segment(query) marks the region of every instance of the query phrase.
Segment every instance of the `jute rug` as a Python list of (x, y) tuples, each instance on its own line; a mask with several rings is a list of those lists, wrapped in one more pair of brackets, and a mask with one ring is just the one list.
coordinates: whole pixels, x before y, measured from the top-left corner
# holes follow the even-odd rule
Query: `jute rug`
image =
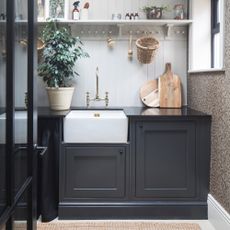
[[(128, 221), (76, 221), (70, 222), (66, 221), (59, 221), (61, 222), (39, 223), (38, 224), (38, 230), (201, 230), (200, 226), (198, 224), (190, 223), (165, 223), (149, 221), (148, 222), (140, 221), (134, 221), (136, 222)], [(25, 228), (25, 224), (17, 223), (15, 227), (16, 230), (24, 230)]]

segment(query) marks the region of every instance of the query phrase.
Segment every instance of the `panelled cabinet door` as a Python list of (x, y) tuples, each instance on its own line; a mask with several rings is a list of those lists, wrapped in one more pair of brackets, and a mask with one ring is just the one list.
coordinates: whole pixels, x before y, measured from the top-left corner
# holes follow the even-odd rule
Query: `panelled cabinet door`
[(126, 155), (124, 147), (86, 147), (65, 147), (64, 155), (65, 163), (65, 170), (64, 175), (65, 185), (64, 198), (105, 198), (103, 199), (110, 198), (124, 197), (125, 169), (125, 155)]
[(195, 152), (195, 123), (188, 121), (174, 121), (172, 122), (162, 121), (156, 122), (137, 122), (136, 127), (136, 197), (145, 198), (171, 198), (195, 197), (195, 178), (196, 174), (195, 159), (196, 159)]

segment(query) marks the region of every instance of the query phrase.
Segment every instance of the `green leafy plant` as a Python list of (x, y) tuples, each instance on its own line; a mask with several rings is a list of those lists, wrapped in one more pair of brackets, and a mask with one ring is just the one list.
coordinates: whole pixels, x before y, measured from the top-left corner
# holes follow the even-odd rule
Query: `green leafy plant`
[(169, 7), (167, 6), (163, 6), (159, 7), (155, 6), (144, 6), (142, 9), (146, 14), (147, 19), (161, 19), (163, 14), (163, 11), (168, 11)]
[(164, 11), (169, 11), (169, 6), (159, 6), (161, 7), (155, 6), (145, 6), (141, 9), (146, 13), (155, 9), (156, 8), (161, 8), (163, 12)]
[(80, 39), (71, 35), (67, 27), (58, 25), (56, 20), (49, 20), (42, 31), (41, 36), (45, 44), (44, 50), (43, 51), (42, 60), (38, 67), (38, 75), (44, 79), (42, 80), (46, 83), (48, 87), (69, 87), (72, 79), (80, 74), (76, 73), (73, 68), (76, 62), (80, 58), (85, 57), (89, 57), (88, 53), (84, 51), (82, 47), (83, 45)]

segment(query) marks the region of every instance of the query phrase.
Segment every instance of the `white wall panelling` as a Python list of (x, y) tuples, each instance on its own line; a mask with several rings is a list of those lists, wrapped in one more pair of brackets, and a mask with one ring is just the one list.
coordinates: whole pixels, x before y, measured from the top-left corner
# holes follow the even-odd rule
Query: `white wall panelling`
[[(27, 51), (27, 47), (20, 45), (19, 41), (23, 39), (26, 39), (26, 27), (24, 27), (22, 23), (21, 26), (17, 26), (15, 30), (16, 41), (15, 50), (15, 59), (17, 60), (15, 63), (15, 70), (16, 68), (15, 75), (15, 103), (16, 107), (24, 107), (25, 105), (24, 101), (25, 97), (25, 92), (27, 91), (26, 87), (27, 83), (27, 57), (26, 55)], [(5, 36), (5, 30), (3, 29), (3, 31), (0, 31), (0, 107), (4, 107), (6, 102), (5, 92), (6, 82), (6, 56), (2, 53), (3, 51), (3, 46), (5, 46), (5, 40), (4, 42)]]
[[(5, 82), (6, 76), (5, 78), (6, 70), (6, 66), (5, 59), (6, 61), (5, 48), (6, 50), (5, 43), (5, 25), (4, 28), (1, 24), (0, 37), (0, 107), (4, 107), (5, 105), (5, 94), (6, 80)], [(1, 7), (1, 3), (0, 5)]]
[(208, 196), (208, 218), (211, 224), (218, 230), (230, 229), (230, 215), (220, 204), (210, 193)]
[[(145, 5), (153, 5), (153, 4), (157, 6), (170, 6), (170, 10), (165, 12), (163, 18), (171, 19), (174, 18), (174, 13), (173, 8), (175, 4), (184, 4), (186, 10), (187, 8), (187, 0), (153, 0), (155, 1), (149, 0), (97, 0), (83, 0), (80, 5), (81, 9), (84, 6), (85, 2), (89, 2), (90, 6), (89, 11), (89, 19), (93, 20), (98, 19), (102, 19), (107, 20), (112, 18), (112, 14), (115, 13), (121, 13), (122, 15), (123, 20), (125, 18), (124, 17), (127, 12), (131, 13), (139, 12), (142, 19), (145, 19), (145, 16), (141, 10)], [(71, 14), (73, 7), (73, 2), (76, 0), (69, 0), (70, 10), (69, 14), (71, 19)]]
[(70, 25), (72, 34), (78, 36), (92, 40), (99, 39), (104, 39), (104, 37), (109, 35), (116, 36), (118, 40), (119, 38), (126, 39), (131, 34), (138, 37), (145, 35), (152, 35), (158, 37), (164, 37), (164, 39), (174, 40), (182, 40), (187, 39), (187, 28), (183, 26), (190, 24), (190, 21), (183, 22), (179, 21), (180, 23), (174, 20), (173, 20), (168, 23), (160, 21), (156, 23), (150, 24), (143, 21), (139, 23), (125, 23), (115, 22), (117, 23), (103, 22), (98, 21), (91, 23), (84, 22), (80, 23), (66, 22)]
[[(153, 24), (149, 21), (138, 24), (132, 25), (133, 23), (121, 25), (116, 23), (112, 25), (109, 21), (102, 23), (96, 20), (107, 20), (111, 19), (112, 13), (121, 13), (123, 17), (126, 12), (141, 12), (140, 10), (144, 5), (151, 4), (153, 1), (147, 0), (85, 0), (80, 2), (82, 7), (86, 1), (90, 2), (89, 19), (95, 20), (91, 22), (70, 23), (72, 34), (80, 36), (90, 57), (86, 59), (82, 59), (77, 62), (75, 68), (80, 75), (75, 81), (76, 89), (73, 99), (72, 106), (86, 106), (85, 99), (86, 93), (88, 90), (93, 97), (95, 94), (95, 72), (97, 65), (99, 68), (99, 78), (100, 96), (104, 97), (105, 91), (109, 91), (110, 106), (142, 106), (139, 96), (139, 89), (147, 80), (158, 78), (165, 70), (165, 62), (171, 62), (173, 66), (173, 71), (181, 77), (183, 88), (183, 104), (186, 105), (187, 85), (187, 25), (174, 25), (171, 30), (169, 36), (166, 36), (167, 27), (163, 26), (166, 22), (153, 21)], [(128, 58), (128, 42), (130, 30), (135, 40), (146, 32), (160, 40), (160, 47), (152, 64), (147, 65), (143, 65), (139, 63), (136, 57), (136, 49), (135, 42), (133, 42), (134, 57), (131, 62)], [(26, 81), (26, 69), (20, 67), (25, 66), (25, 49), (19, 45), (16, 50), (16, 55), (22, 62), (18, 62), (18, 66), (17, 70), (20, 77), (17, 83), (19, 86), (21, 82)], [(37, 85), (38, 99), (38, 106), (48, 106), (48, 101), (44, 84), (39, 77)], [(171, 9), (175, 4), (180, 3), (187, 4), (186, 0), (156, 0), (154, 3), (158, 6), (171, 4)], [(19, 88), (21, 91), (16, 94), (21, 96), (17, 98), (17, 106), (24, 106), (24, 97), (25, 89)], [(110, 31), (112, 31), (112, 37), (116, 43), (113, 49), (108, 48), (106, 40)], [(170, 12), (166, 12), (165, 17), (172, 19), (174, 18), (174, 13), (172, 9)], [(71, 16), (72, 5), (74, 0), (69, 0), (70, 7), (69, 14)], [(3, 70), (0, 70), (0, 80), (4, 75)], [(105, 105), (95, 101), (95, 106)]]
[[(2, 52), (3, 49), (2, 42), (0, 39), (0, 107), (5, 107), (6, 99), (5, 91), (6, 85), (6, 67), (5, 62), (6, 58), (4, 54)], [(5, 47), (4, 48), (5, 50)]]
[[(166, 62), (172, 62), (174, 72), (181, 77), (183, 86), (183, 94), (184, 104), (187, 103), (186, 95), (187, 57), (187, 27), (173, 27), (169, 37), (165, 37), (165, 27), (155, 27), (143, 26), (139, 27), (135, 26), (123, 26), (121, 35), (116, 29), (116, 26), (102, 27), (95, 28), (92, 31), (92, 26), (86, 27), (81, 37), (85, 47), (91, 58), (79, 60), (76, 65), (76, 70), (81, 76), (75, 80), (76, 88), (73, 99), (72, 106), (86, 106), (85, 99), (86, 93), (88, 90), (93, 97), (95, 94), (95, 72), (97, 65), (99, 68), (99, 80), (100, 96), (104, 97), (106, 91), (109, 91), (110, 106), (143, 106), (139, 98), (139, 89), (146, 81), (159, 77), (164, 71)], [(139, 63), (136, 57), (136, 50), (135, 41), (133, 42), (134, 56), (133, 60), (131, 61), (127, 58), (128, 48), (128, 36), (130, 31), (132, 31), (135, 39), (143, 34), (137, 34), (136, 31), (146, 31), (153, 32), (155, 37), (160, 40), (160, 47), (154, 60), (154, 62), (148, 65), (143, 65)], [(39, 83), (39, 98), (38, 105), (43, 106), (48, 104), (43, 84), (40, 80)], [(113, 49), (108, 49), (106, 41), (108, 34), (102, 35), (100, 32), (101, 30), (106, 31), (113, 31), (112, 36), (116, 43)], [(72, 32), (75, 36), (81, 33), (79, 27), (72, 25)], [(104, 102), (101, 103), (95, 102), (94, 106), (99, 106), (104, 105)], [(99, 31), (97, 35), (94, 35), (95, 31)], [(90, 36), (87, 30), (91, 31)]]
[[(0, 107), (5, 107), (6, 99), (5, 91), (6, 83), (6, 61), (5, 63), (6, 57), (5, 52), (6, 48), (5, 43), (6, 33), (6, 29), (5, 22), (1, 21), (0, 20), (1, 25), (0, 26)], [(5, 14), (6, 12), (6, 1), (0, 1), (0, 14), (3, 13)]]

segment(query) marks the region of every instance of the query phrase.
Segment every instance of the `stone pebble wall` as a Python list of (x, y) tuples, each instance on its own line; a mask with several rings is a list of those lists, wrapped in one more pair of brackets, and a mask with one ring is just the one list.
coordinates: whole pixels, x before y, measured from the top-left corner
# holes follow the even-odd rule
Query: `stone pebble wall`
[(221, 205), (230, 213), (230, 1), (225, 1), (225, 52), (224, 56), (225, 64), (225, 72), (213, 73), (208, 73), (190, 74), (188, 77), (188, 103), (189, 107), (205, 112), (212, 115), (211, 160), (210, 192)]

